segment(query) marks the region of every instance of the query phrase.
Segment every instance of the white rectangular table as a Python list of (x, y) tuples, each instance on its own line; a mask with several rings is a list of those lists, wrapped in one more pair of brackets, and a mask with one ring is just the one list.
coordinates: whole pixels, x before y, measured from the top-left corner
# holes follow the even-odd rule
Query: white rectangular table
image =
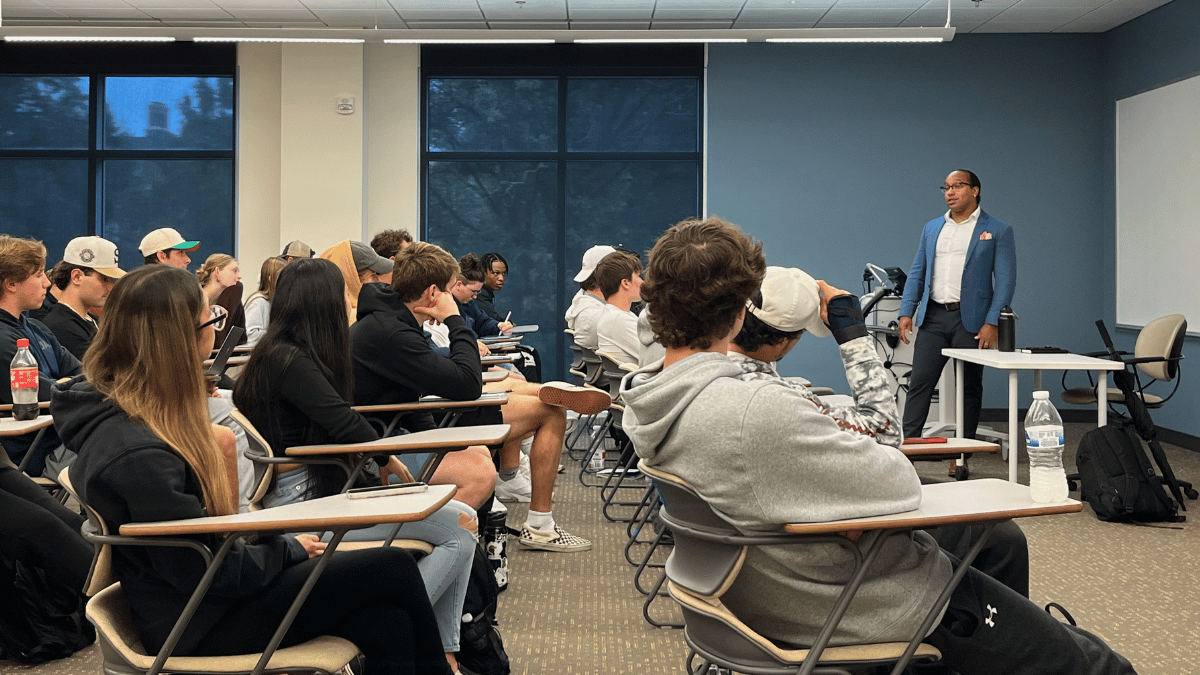
[[(962, 383), (964, 375), (964, 363), (969, 362), (1008, 371), (1008, 400), (1009, 404), (1008, 429), (1010, 442), (1009, 461), (1009, 481), (1017, 482), (1018, 433), (1018, 370), (1034, 370), (1035, 390), (1041, 389), (1041, 370), (1085, 370), (1098, 372), (1097, 405), (1097, 416), (1098, 426), (1104, 426), (1106, 422), (1107, 388), (1107, 371), (1121, 370), (1125, 366), (1119, 362), (1075, 354), (1028, 354), (1020, 351), (1002, 352), (992, 349), (978, 349), (948, 348), (941, 352), (955, 361), (957, 382)], [(956, 435), (961, 436), (963, 432), (963, 387), (958, 385), (956, 393)]]

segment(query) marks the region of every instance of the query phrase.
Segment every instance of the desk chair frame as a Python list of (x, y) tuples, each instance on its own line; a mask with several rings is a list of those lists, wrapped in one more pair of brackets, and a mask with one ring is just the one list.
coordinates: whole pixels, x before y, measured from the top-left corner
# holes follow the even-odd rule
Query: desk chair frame
[[(134, 537), (111, 534), (104, 519), (81, 499), (70, 482), (67, 468), (60, 473), (59, 481), (79, 502), (88, 518), (82, 534), (96, 549), (84, 591), (92, 598), (87, 605), (88, 617), (97, 627), (105, 662), (104, 668), (106, 675), (158, 675), (167, 665), (173, 651), (212, 583), (222, 562), (236, 541), (251, 533), (238, 533), (226, 537), (215, 554), (208, 547), (193, 539), (161, 537)], [(111, 569), (111, 546), (119, 545), (180, 547), (192, 549), (206, 561), (207, 568), (149, 669), (141, 668), (128, 658), (129, 652), (141, 657), (130, 644), (118, 644), (119, 637), (109, 633), (110, 617), (99, 613), (108, 610), (127, 610), (120, 593), (120, 587)], [(278, 646), (331, 557), (322, 555), (253, 668), (248, 671), (252, 675), (265, 673), (334, 673), (359, 656), (358, 648), (344, 639), (327, 636), (319, 638), (332, 653), (328, 664), (307, 666), (288, 664), (294, 654), (313, 645), (315, 641), (278, 651)], [(172, 673), (184, 671), (202, 673), (246, 673), (247, 669), (228, 664), (243, 661), (244, 657), (179, 657), (169, 669)], [(334, 551), (349, 528), (339, 528), (329, 543), (327, 553)], [(269, 664), (276, 653), (283, 664), (269, 669)]]
[[(924, 659), (941, 658), (936, 648), (921, 644), (998, 522), (985, 522), (983, 534), (962, 561), (909, 642), (845, 647), (827, 647), (885, 541), (892, 536), (905, 536), (912, 527), (884, 530), (865, 547), (841, 535), (742, 534), (717, 515), (690, 485), (673, 475), (643, 466), (643, 470), (659, 483), (665, 503), (660, 515), (675, 535), (675, 547), (666, 565), (669, 592), (685, 612), (685, 639), (702, 664), (691, 672), (704, 674), (711, 665), (753, 675), (849, 674), (857, 670), (893, 665), (892, 675), (900, 675), (915, 656)], [(772, 545), (834, 544), (848, 551), (855, 559), (854, 570), (810, 649), (782, 649), (744, 624), (720, 605), (720, 597), (735, 580), (750, 547)]]

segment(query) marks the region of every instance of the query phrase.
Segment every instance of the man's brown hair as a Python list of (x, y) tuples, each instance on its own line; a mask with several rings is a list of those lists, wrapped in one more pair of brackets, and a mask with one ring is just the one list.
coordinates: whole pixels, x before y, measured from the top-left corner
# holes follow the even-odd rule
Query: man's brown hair
[(605, 256), (596, 266), (593, 275), (602, 294), (606, 299), (620, 291), (622, 281), (632, 279), (633, 274), (639, 274), (643, 271), (640, 261), (636, 255), (623, 251), (616, 251)]
[(673, 226), (658, 239), (650, 253), (646, 277), (640, 295), (649, 307), (650, 321), (656, 341), (668, 348), (690, 348), (705, 349), (730, 334), (748, 299), (760, 288), (766, 269), (761, 243), (754, 241), (734, 225), (714, 216), (704, 220), (685, 220)]
[(23, 282), (40, 269), (44, 269), (46, 262), (46, 248), (40, 241), (30, 239), (13, 237), (8, 235), (0, 235), (0, 284), (8, 281)]
[(378, 255), (387, 258), (392, 258), (398, 254), (403, 248), (404, 243), (412, 244), (413, 240), (407, 229), (388, 229), (379, 233), (371, 240), (370, 244), (371, 248), (375, 250)]
[(432, 284), (445, 292), (447, 284), (459, 273), (459, 264), (450, 254), (438, 246), (425, 242), (416, 242), (396, 254), (391, 286), (402, 302), (411, 302), (417, 300)]

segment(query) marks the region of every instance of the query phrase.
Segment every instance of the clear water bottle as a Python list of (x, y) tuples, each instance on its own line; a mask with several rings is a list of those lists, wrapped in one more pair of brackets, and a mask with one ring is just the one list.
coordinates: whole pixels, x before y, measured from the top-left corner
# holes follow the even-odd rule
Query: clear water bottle
[(31, 420), (39, 416), (38, 397), (39, 386), (38, 365), (29, 347), (29, 339), (17, 339), (17, 351), (10, 365), (10, 378), (13, 406), (12, 413), (14, 420)]
[(1047, 391), (1034, 391), (1033, 403), (1028, 412), (1024, 423), (1030, 468), (1030, 486), (1032, 500), (1039, 503), (1058, 503), (1066, 500), (1068, 495), (1067, 481), (1062, 459), (1065, 437), (1061, 417), (1051, 402)]

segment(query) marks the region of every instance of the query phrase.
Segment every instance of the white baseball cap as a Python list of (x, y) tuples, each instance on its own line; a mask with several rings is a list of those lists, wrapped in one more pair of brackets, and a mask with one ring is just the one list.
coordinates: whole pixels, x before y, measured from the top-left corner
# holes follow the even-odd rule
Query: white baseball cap
[(587, 250), (582, 257), (582, 266), (581, 270), (574, 278), (574, 282), (582, 282), (592, 275), (598, 263), (606, 256), (616, 251), (615, 247), (604, 245), (596, 245)]
[(172, 249), (178, 249), (187, 252), (192, 252), (199, 248), (200, 241), (187, 241), (174, 228), (160, 228), (151, 232), (144, 237), (139, 245), (139, 249), (143, 256), (150, 256), (157, 252)]
[(749, 307), (748, 311), (768, 325), (783, 332), (793, 332), (803, 330), (817, 337), (830, 336), (830, 330), (820, 318), (821, 299), (816, 281), (804, 271), (798, 269), (769, 266), (761, 288), (763, 308)]
[(70, 264), (92, 269), (112, 279), (119, 279), (127, 273), (118, 267), (118, 251), (115, 244), (98, 236), (86, 236), (72, 239), (68, 244), (64, 253), (63, 261)]

